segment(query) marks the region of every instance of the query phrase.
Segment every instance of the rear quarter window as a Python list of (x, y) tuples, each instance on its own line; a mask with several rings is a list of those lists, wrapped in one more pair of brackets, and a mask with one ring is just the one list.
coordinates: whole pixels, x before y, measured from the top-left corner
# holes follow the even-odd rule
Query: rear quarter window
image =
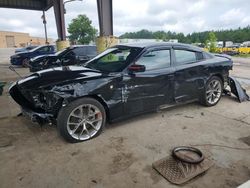
[(213, 55), (206, 52), (203, 52), (203, 55), (205, 59), (210, 59), (214, 57)]
[(177, 65), (188, 64), (188, 63), (192, 63), (197, 61), (196, 52), (192, 51), (184, 50), (175, 50), (175, 56)]

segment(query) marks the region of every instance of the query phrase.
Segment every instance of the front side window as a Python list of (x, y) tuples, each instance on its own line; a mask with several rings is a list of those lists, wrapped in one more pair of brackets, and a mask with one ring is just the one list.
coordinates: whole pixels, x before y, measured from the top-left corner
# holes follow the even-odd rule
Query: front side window
[(140, 51), (141, 50), (140, 48), (130, 47), (120, 47), (118, 48), (111, 48), (105, 51), (101, 54), (100, 54), (93, 59), (89, 61), (86, 65), (86, 67), (95, 69), (106, 72), (118, 72), (123, 70)]
[(196, 52), (185, 50), (175, 50), (175, 54), (176, 60), (177, 65), (188, 64), (188, 63), (192, 63), (197, 61), (196, 54)]
[(158, 50), (150, 51), (144, 54), (136, 63), (136, 64), (140, 65), (144, 65), (146, 69), (146, 71), (150, 70), (159, 69), (163, 68), (170, 67), (170, 61), (171, 63), (170, 54), (170, 50), (166, 50), (166, 49), (164, 50)]

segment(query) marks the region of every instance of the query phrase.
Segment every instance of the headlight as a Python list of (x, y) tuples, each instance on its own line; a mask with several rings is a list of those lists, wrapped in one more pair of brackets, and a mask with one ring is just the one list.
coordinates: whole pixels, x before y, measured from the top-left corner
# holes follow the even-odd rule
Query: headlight
[(37, 107), (47, 110), (50, 110), (56, 107), (54, 106), (57, 106), (58, 102), (60, 102), (61, 97), (60, 97), (57, 95), (53, 93), (44, 91), (40, 91), (42, 92), (32, 92), (31, 95), (33, 102), (33, 104)]

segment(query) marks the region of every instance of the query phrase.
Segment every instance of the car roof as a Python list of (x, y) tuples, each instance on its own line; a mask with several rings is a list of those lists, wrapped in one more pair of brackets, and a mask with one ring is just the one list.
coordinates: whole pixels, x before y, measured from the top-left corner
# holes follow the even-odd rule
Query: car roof
[(96, 45), (73, 45), (68, 48), (70, 48), (83, 47), (88, 47), (88, 46), (92, 47), (96, 47)]
[(162, 47), (173, 47), (186, 48), (192, 50), (199, 51), (203, 51), (201, 47), (200, 49), (199, 47), (188, 44), (181, 43), (165, 42), (149, 42), (145, 43), (131, 43), (119, 44), (115, 46), (123, 46), (132, 47), (145, 48)]

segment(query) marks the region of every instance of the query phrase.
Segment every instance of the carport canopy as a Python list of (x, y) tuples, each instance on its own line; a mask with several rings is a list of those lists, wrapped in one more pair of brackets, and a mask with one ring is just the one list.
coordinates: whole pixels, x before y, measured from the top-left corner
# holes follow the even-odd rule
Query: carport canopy
[(65, 22), (64, 17), (64, 9), (63, 0), (1, 0), (0, 3), (0, 8), (5, 8), (24, 9), (29, 10), (46, 11), (53, 6), (54, 6), (54, 10), (57, 28), (58, 38), (59, 39), (63, 41), (66, 40)]
[[(24, 9), (29, 10), (46, 11), (53, 6), (54, 6), (54, 10), (57, 28), (58, 38), (59, 39), (63, 41), (66, 40), (65, 20), (64, 15), (64, 5), (63, 0), (0, 0), (0, 8), (5, 8)], [(100, 36), (109, 36), (113, 35), (113, 21), (112, 4), (112, 0), (97, 0), (98, 10), (99, 25), (100, 31)]]
[(23, 9), (32, 10), (45, 11), (52, 7), (53, 5), (53, 0), (1, 0), (0, 3), (0, 7), (5, 8)]

